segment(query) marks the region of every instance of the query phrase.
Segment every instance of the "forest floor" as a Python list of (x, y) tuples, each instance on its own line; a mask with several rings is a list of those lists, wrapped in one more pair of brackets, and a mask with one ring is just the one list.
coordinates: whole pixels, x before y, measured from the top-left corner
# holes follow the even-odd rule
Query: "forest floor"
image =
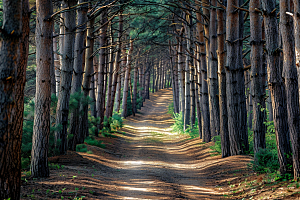
[(23, 172), (22, 199), (298, 199), (299, 186), (294, 183), (286, 181), (278, 182), (271, 181), (272, 177), (265, 175), (259, 175), (250, 170), (248, 165), (252, 159), (250, 156), (234, 156), (222, 159), (220, 155), (215, 155), (210, 148), (213, 143), (203, 143), (199, 138), (191, 139), (187, 136), (171, 132), (170, 126), (174, 123), (170, 114), (166, 114), (172, 99), (172, 89), (165, 89), (153, 94), (145, 103), (139, 113), (124, 120), (124, 127), (116, 132), (112, 138), (100, 138), (106, 146), (105, 149), (88, 145), (88, 150), (92, 151), (92, 154), (75, 152), (70, 152), (66, 155), (50, 158), (52, 165), (49, 178), (35, 179), (28, 177)]

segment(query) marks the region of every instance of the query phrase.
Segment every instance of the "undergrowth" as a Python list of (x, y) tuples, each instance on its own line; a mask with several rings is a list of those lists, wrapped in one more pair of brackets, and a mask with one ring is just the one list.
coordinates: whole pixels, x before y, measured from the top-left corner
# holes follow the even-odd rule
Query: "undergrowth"
[(196, 124), (193, 126), (188, 126), (186, 130), (184, 130), (184, 126), (183, 117), (182, 113), (173, 113), (173, 118), (175, 121), (175, 123), (171, 126), (172, 130), (172, 132), (176, 132), (180, 134), (186, 134), (190, 136), (190, 140), (191, 139), (198, 137), (199, 137), (199, 129), (197, 121), (198, 121), (196, 118)]
[(100, 141), (96, 139), (92, 136), (89, 136), (91, 137), (87, 137), (84, 141), (86, 141), (84, 142), (90, 145), (95, 146), (102, 148), (105, 148), (105, 144), (102, 144), (103, 141)]

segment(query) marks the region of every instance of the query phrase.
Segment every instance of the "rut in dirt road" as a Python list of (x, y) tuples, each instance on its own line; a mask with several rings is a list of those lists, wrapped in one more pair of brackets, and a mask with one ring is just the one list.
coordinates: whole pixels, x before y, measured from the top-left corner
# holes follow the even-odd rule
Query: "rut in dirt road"
[(118, 164), (119, 171), (113, 175), (116, 182), (123, 186), (113, 192), (110, 191), (111, 196), (107, 198), (116, 199), (219, 199), (223, 196), (215, 192), (214, 188), (206, 186), (207, 177), (201, 173), (200, 165), (195, 160), (192, 155), (188, 155), (184, 146), (180, 145), (180, 141), (184, 140), (184, 136), (173, 133), (171, 133), (171, 126), (174, 122), (169, 114), (167, 114), (168, 106), (172, 100), (172, 93), (171, 89), (164, 89), (152, 95), (150, 100), (147, 100), (140, 112), (133, 117), (128, 117), (124, 122), (124, 127), (122, 130), (126, 133), (118, 151), (122, 156)]

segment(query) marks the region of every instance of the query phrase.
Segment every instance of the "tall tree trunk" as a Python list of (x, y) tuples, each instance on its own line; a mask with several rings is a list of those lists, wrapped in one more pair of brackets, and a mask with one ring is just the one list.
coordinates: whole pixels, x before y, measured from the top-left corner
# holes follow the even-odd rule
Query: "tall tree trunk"
[(88, 48), (86, 49), (85, 58), (85, 65), (83, 81), (82, 85), (84, 97), (84, 101), (86, 101), (80, 104), (80, 110), (79, 112), (83, 114), (81, 116), (80, 114), (79, 123), (79, 133), (80, 135), (78, 139), (78, 143), (83, 143), (85, 138), (88, 134), (88, 108), (87, 97), (89, 96), (90, 86), (93, 69), (93, 57), (92, 57), (94, 46), (94, 18), (88, 21), (87, 26), (87, 34), (86, 45)]
[(198, 61), (195, 62), (196, 72), (195, 80), (196, 82), (196, 104), (197, 112), (198, 128), (200, 139), (202, 139), (202, 133), (201, 110), (201, 99), (202, 101), (201, 94), (201, 76), (200, 65), (200, 61), (199, 46), (197, 46), (196, 49), (196, 54), (195, 54)]
[[(69, 134), (72, 134), (73, 136), (69, 142), (71, 143), (69, 148), (74, 151), (76, 150), (79, 126), (79, 119), (80, 111), (79, 113), (80, 106), (81, 90), (83, 71), (82, 66), (83, 64), (84, 40), (86, 33), (85, 28), (86, 30), (87, 14), (87, 6), (86, 4), (81, 6), (79, 10), (77, 11), (78, 15), (77, 20), (77, 25), (83, 25), (79, 27), (78, 26), (78, 31), (76, 34), (75, 42), (74, 57), (74, 66), (71, 91), (71, 95), (75, 95), (76, 93), (78, 104), (79, 105), (75, 107), (70, 114), (70, 125)], [(87, 0), (81, 0), (78, 2), (82, 3), (86, 1)]]
[(50, 122), (51, 86), (51, 80), (50, 73), (52, 65), (52, 55), (53, 49), (52, 42), (53, 20), (44, 20), (48, 17), (51, 16), (53, 12), (51, 0), (37, 0), (37, 12), (36, 39), (36, 61), (37, 65), (36, 74), (36, 89), (35, 100), (34, 121), (32, 141), (31, 164), (31, 175), (34, 177), (49, 177), (48, 156), (48, 146), (50, 130)]
[[(182, 38), (179, 38), (178, 55), (178, 74), (179, 80), (178, 78), (179, 84), (179, 101), (181, 102), (180, 107), (180, 113), (181, 111), (183, 116), (184, 114), (185, 100), (184, 96), (185, 92), (184, 82), (184, 71), (183, 66), (184, 62), (183, 57), (183, 46)], [(183, 29), (182, 28), (181, 33), (183, 32)], [(182, 34), (181, 35), (182, 37)]]
[[(113, 49), (111, 46), (109, 56), (109, 62), (108, 77), (107, 100), (105, 114), (105, 115), (108, 119), (111, 115), (110, 116), (111, 107), (113, 106), (112, 101), (112, 89), (113, 75), (114, 59), (113, 61), (114, 55)], [(115, 44), (114, 43), (113, 36), (111, 32), (110, 36), (111, 45)], [(111, 31), (112, 33), (112, 30), (110, 30)], [(111, 27), (110, 29), (112, 29)]]
[(294, 28), (295, 44), (295, 48), (296, 62), (298, 77), (298, 83), (299, 95), (300, 93), (300, 0), (293, 0), (294, 12)]
[[(240, 129), (240, 136), (242, 144), (243, 153), (249, 151), (248, 133), (247, 124), (247, 110), (246, 105), (245, 86), (245, 82), (244, 71), (239, 69), (238, 74), (239, 81), (238, 79), (239, 95), (239, 104), (240, 108), (239, 112), (240, 126), (239, 131)], [(239, 11), (239, 38), (243, 38), (244, 32), (244, 16), (245, 18), (243, 11)], [(243, 69), (243, 62), (242, 58), (243, 54), (243, 40), (240, 40), (238, 54), (239, 52), (239, 59), (240, 69)], [(239, 4), (241, 7), (244, 3), (244, 0), (239, 0)]]
[(264, 90), (264, 84), (262, 81), (262, 76), (264, 72), (263, 67), (263, 52), (262, 29), (262, 21), (261, 17), (259, 13), (256, 9), (260, 9), (260, 2), (256, 0), (250, 0), (249, 10), (250, 14), (250, 22), (251, 42), (250, 40), (251, 48), (251, 78), (252, 90), (251, 94), (253, 99), (254, 106), (253, 111), (253, 140), (254, 138), (253, 145), (254, 153), (258, 152), (260, 148), (266, 148), (265, 136), (265, 132), (266, 128), (264, 124), (265, 120), (265, 111), (261, 108), (265, 108), (264, 95), (265, 97)]
[(280, 173), (283, 174), (287, 173), (288, 169), (288, 165), (292, 163), (287, 159), (287, 155), (290, 155), (291, 149), (289, 140), (288, 135), (289, 131), (287, 113), (286, 100), (285, 91), (285, 87), (281, 75), (279, 43), (279, 35), (277, 19), (277, 13), (275, 12), (276, 4), (276, 0), (262, 0), (262, 5), (264, 12), (264, 24), (266, 35), (267, 64), (268, 70), (268, 84), (273, 106), (274, 125), (275, 129), (277, 148), (279, 164), (280, 164)]
[[(200, 22), (197, 22), (197, 28), (199, 36), (200, 56), (201, 68), (202, 87), (201, 96), (202, 110), (201, 114), (202, 126), (202, 137), (204, 142), (210, 142), (211, 138), (210, 127), (210, 122), (208, 94), (207, 73), (206, 50), (205, 52), (205, 48), (204, 31), (203, 25), (201, 22), (203, 21), (202, 18), (201, 14), (197, 12), (196, 14), (197, 16), (197, 20)], [(201, 10), (199, 6), (197, 6), (197, 10)]]
[[(60, 84), (58, 100), (56, 112), (56, 126), (60, 127), (55, 133), (55, 141), (57, 145), (60, 140), (59, 148), (60, 154), (65, 154), (67, 150), (67, 128), (68, 124), (69, 104), (71, 85), (73, 69), (74, 45), (75, 38), (76, 16), (75, 10), (71, 10), (63, 14), (66, 17), (64, 18), (65, 30), (64, 42), (63, 57), (61, 69), (61, 82)], [(64, 7), (71, 7), (77, 4), (77, 0), (63, 0)]]
[[(241, 113), (243, 108), (241, 104), (243, 94), (241, 94), (242, 90), (239, 88), (244, 87), (242, 57), (241, 48), (242, 42), (240, 39), (241, 34), (240, 23), (240, 11), (236, 11), (235, 5), (239, 5), (239, 0), (228, 0), (227, 7), (226, 35), (227, 47), (226, 82), (227, 109), (228, 113), (228, 127), (230, 143), (230, 155), (238, 155), (243, 153), (243, 127), (241, 127), (242, 122), (241, 121), (242, 118)], [(242, 84), (242, 86), (239, 85)]]
[[(103, 105), (104, 103), (104, 99), (103, 97), (105, 96), (104, 89), (104, 71), (106, 66), (105, 59), (106, 58), (105, 51), (106, 53), (105, 48), (101, 48), (99, 52), (99, 64), (98, 77), (97, 96), (97, 100), (96, 104), (97, 110), (97, 115), (100, 119), (100, 124), (98, 124), (98, 128), (101, 130), (103, 127), (104, 113), (104, 109)], [(100, 47), (105, 47), (107, 42), (107, 25), (104, 26), (104, 27), (100, 29), (100, 43)], [(107, 22), (107, 12), (105, 9), (101, 15), (102, 22), (100, 23), (103, 24)]]
[[(191, 110), (191, 103), (190, 80), (190, 66), (193, 66), (193, 60), (190, 55), (186, 55), (185, 72), (185, 101), (184, 120), (184, 131), (187, 129), (190, 124)], [(192, 28), (192, 18), (191, 14), (187, 15), (186, 16), (187, 23), (186, 26), (186, 36), (187, 38), (186, 45), (187, 50), (193, 55), (192, 42), (192, 37), (193, 33)]]
[(120, 67), (120, 63), (121, 47), (121, 38), (123, 31), (123, 20), (122, 11), (120, 11), (119, 18), (119, 23), (118, 40), (118, 50), (116, 53), (115, 59), (115, 63), (113, 79), (112, 89), (111, 98), (112, 101), (111, 106), (112, 104), (111, 109), (109, 115), (112, 116), (114, 107), (116, 93), (118, 90), (118, 84)]
[(292, 31), (293, 29), (293, 24), (292, 17), (287, 14), (289, 11), (288, 0), (280, 0), (280, 27), (282, 39), (283, 53), (283, 74), (286, 91), (287, 103), (288, 122), (289, 126), (290, 134), (290, 138), (292, 146), (293, 165), (294, 171), (294, 179), (299, 178), (300, 174), (299, 157), (299, 133), (300, 129), (299, 112), (299, 96), (298, 85), (297, 72), (295, 60), (295, 51), (294, 36)]
[(134, 81), (133, 86), (133, 95), (132, 93), (133, 99), (132, 104), (134, 113), (137, 113), (137, 89), (138, 73), (138, 64), (139, 54), (138, 52), (137, 56), (134, 69), (134, 78), (132, 79), (134, 79), (133, 83)]
[[(98, 64), (97, 60), (98, 60), (96, 56), (94, 56), (93, 59), (93, 67), (91, 73), (91, 74), (95, 74), (91, 76), (91, 80), (90, 89), (89, 95), (91, 100), (90, 107), (90, 111), (92, 117), (97, 118), (96, 102), (96, 98), (97, 82), (97, 73), (96, 73), (98, 68)], [(98, 136), (98, 130), (95, 130), (95, 136)]]
[(208, 68), (209, 76), (208, 81), (209, 79), (209, 98), (210, 112), (211, 136), (213, 137), (220, 134), (220, 114), (219, 109), (218, 88), (218, 76), (217, 74), (218, 70), (217, 47), (217, 16), (216, 12), (217, 0), (211, 0), (211, 5), (213, 6), (210, 10), (209, 34), (205, 36), (209, 37), (209, 53), (208, 57), (209, 59), (209, 64)]
[(3, 24), (1, 28), (0, 47), (0, 111), (0, 122), (0, 160), (0, 199), (20, 199), (21, 177), (21, 146), (23, 126), (24, 94), (24, 90), (26, 75), (26, 71), (28, 52), (29, 24), (28, 1), (23, 0), (3, 0)]
[[(58, 51), (57, 47), (58, 42), (56, 37), (53, 37), (53, 47), (54, 57), (53, 55), (54, 62), (55, 74), (55, 78), (56, 96), (58, 96), (59, 87), (60, 77), (60, 65), (58, 56), (57, 51)], [(54, 31), (53, 34), (55, 35)]]
[(128, 93), (130, 78), (131, 64), (131, 60), (132, 54), (131, 56), (133, 49), (133, 41), (131, 40), (130, 44), (130, 48), (128, 54), (127, 64), (125, 74), (124, 84), (123, 93), (122, 110), (122, 114), (121, 116), (125, 118), (128, 116), (127, 113), (127, 103)]
[(224, 10), (218, 8), (217, 12), (217, 16), (218, 28), (217, 33), (218, 37), (217, 40), (218, 46), (217, 54), (218, 60), (218, 66), (219, 88), (219, 98), (220, 120), (220, 126), (221, 144), (222, 158), (230, 156), (230, 144), (229, 140), (228, 123), (227, 102), (226, 91), (226, 77), (225, 68), (224, 68), (226, 63), (225, 42), (225, 29), (224, 24), (225, 26), (225, 20), (224, 19), (225, 15)]

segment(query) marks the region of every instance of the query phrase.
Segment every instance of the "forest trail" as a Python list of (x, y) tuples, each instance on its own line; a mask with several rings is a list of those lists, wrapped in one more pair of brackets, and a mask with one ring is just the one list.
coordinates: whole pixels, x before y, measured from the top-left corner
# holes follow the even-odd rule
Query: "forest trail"
[(220, 199), (220, 195), (212, 188), (206, 186), (206, 180), (201, 173), (201, 169), (193, 156), (188, 154), (189, 147), (182, 145), (178, 145), (178, 141), (185, 136), (172, 133), (170, 127), (174, 122), (169, 114), (167, 114), (168, 106), (172, 100), (172, 89), (164, 89), (152, 95), (150, 100), (145, 103), (139, 114), (134, 117), (130, 117), (125, 120), (123, 129), (126, 133), (125, 136), (127, 142), (122, 143), (119, 153), (127, 156), (122, 158), (119, 166), (120, 172), (114, 176), (124, 186), (123, 189), (116, 191), (115, 198), (119, 199)]
[(116, 133), (114, 138), (99, 138), (107, 145), (105, 149), (88, 145), (88, 150), (92, 151), (92, 154), (69, 151), (67, 155), (50, 158), (50, 161), (64, 167), (50, 170), (50, 178), (34, 180), (30, 179), (23, 183), (22, 190), (23, 199), (29, 199), (30, 195), (34, 194), (36, 199), (55, 199), (68, 198), (73, 199), (81, 197), (85, 199), (223, 199), (225, 190), (230, 181), (239, 179), (247, 169), (250, 158), (246, 156), (237, 156), (223, 159), (219, 156), (212, 156), (211, 149), (207, 148), (212, 144), (203, 144), (199, 138), (191, 139), (188, 136), (170, 132), (174, 121), (171, 114), (167, 114), (168, 106), (172, 100), (172, 89), (164, 89), (151, 95), (137, 115), (126, 118), (123, 128)]

